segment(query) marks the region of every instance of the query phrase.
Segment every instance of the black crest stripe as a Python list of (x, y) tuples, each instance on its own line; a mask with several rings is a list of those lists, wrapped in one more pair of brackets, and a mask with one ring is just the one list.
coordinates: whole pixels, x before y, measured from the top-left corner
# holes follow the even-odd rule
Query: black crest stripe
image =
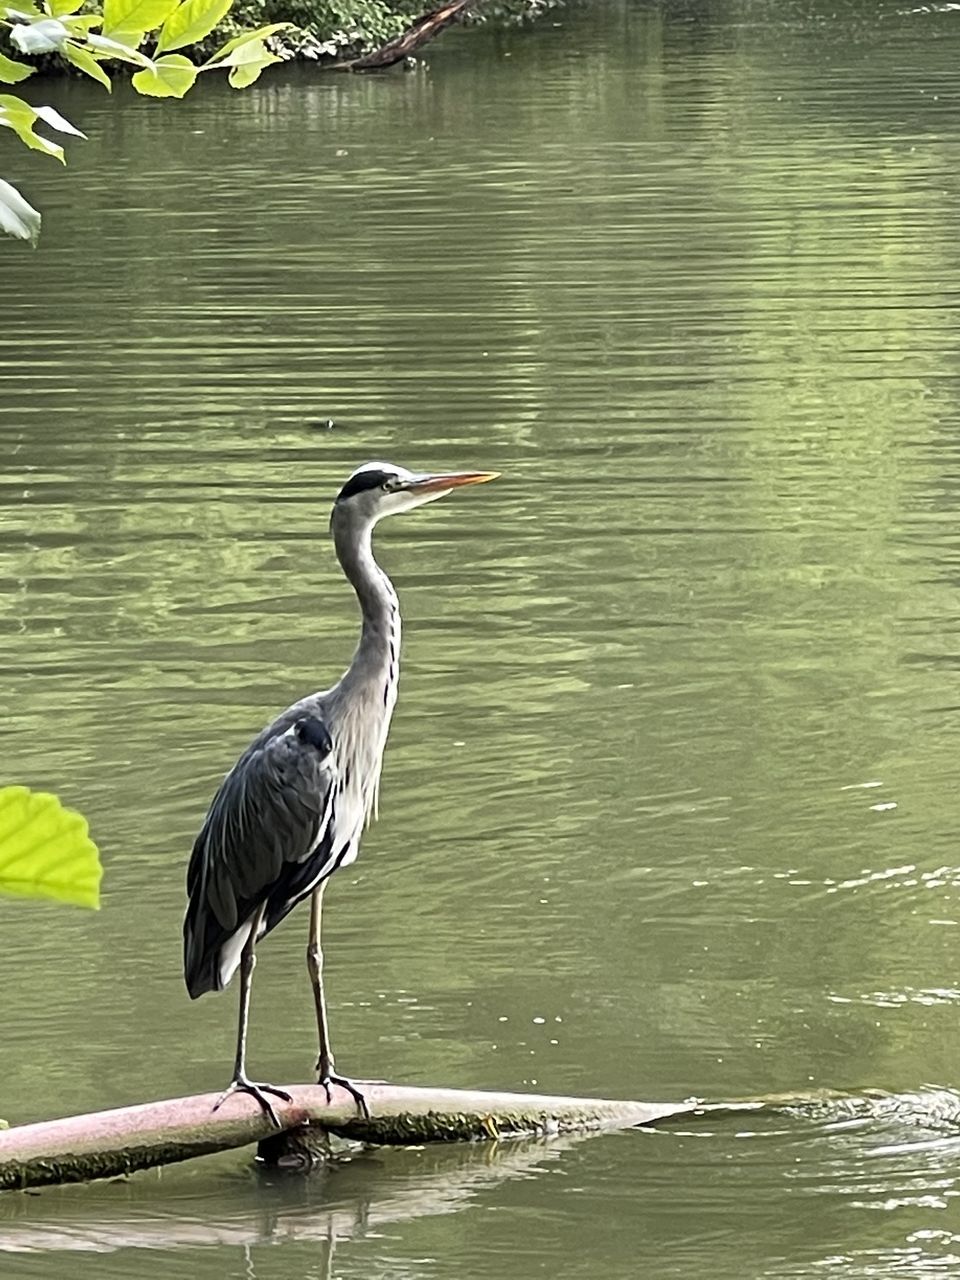
[(337, 501), (345, 500), (362, 492), (380, 487), (388, 480), (396, 478), (392, 473), (379, 470), (367, 470), (358, 473), (349, 478), (338, 494)]

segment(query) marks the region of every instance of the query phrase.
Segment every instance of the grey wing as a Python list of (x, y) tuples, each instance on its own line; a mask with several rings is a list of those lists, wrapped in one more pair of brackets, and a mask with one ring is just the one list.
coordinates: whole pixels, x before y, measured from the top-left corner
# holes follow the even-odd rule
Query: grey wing
[(188, 907), (184, 923), (184, 962), (186, 982), (192, 996), (220, 987), (220, 950), (250, 919), (260, 906), (279, 897), (302, 897), (322, 874), (324, 862), (328, 861), (335, 774), (330, 735), (321, 719), (306, 714), (286, 726), (266, 731), (247, 750), (221, 784), (194, 845), (187, 876)]

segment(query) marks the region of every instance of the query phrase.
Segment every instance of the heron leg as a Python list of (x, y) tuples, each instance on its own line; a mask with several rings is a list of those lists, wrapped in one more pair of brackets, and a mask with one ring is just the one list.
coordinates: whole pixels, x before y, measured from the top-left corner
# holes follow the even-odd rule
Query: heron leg
[(322, 902), (326, 881), (323, 881), (311, 894), (310, 932), (307, 953), (307, 965), (313, 990), (318, 1028), (319, 1054), (317, 1063), (318, 1081), (326, 1090), (328, 1104), (331, 1099), (330, 1088), (331, 1084), (338, 1084), (351, 1094), (364, 1118), (369, 1119), (369, 1112), (364, 1095), (350, 1080), (334, 1073), (334, 1060), (330, 1042), (329, 1025), (323, 985), (323, 957), (321, 933)]
[(215, 1112), (232, 1093), (243, 1092), (255, 1098), (266, 1113), (276, 1129), (283, 1128), (266, 1094), (271, 1094), (288, 1102), (293, 1101), (290, 1094), (272, 1085), (251, 1081), (246, 1073), (245, 1055), (252, 977), (256, 964), (255, 946), (264, 908), (260, 908), (253, 920), (249, 935), (241, 952), (240, 969), (240, 988), (238, 1030), (234, 1071), (231, 1083), (213, 1106)]

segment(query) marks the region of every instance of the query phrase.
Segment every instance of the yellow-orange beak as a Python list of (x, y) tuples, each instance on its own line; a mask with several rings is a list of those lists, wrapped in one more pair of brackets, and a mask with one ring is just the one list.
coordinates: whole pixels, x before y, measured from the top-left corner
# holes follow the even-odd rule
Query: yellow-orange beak
[(489, 482), (499, 477), (500, 473), (491, 471), (468, 472), (424, 475), (415, 477), (407, 483), (409, 490), (418, 493), (445, 491), (450, 489)]

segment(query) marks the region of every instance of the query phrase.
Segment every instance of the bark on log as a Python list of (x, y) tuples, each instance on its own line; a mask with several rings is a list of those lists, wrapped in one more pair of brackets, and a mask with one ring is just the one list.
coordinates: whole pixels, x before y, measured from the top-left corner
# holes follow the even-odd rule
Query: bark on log
[(382, 1083), (362, 1083), (371, 1118), (359, 1118), (353, 1098), (336, 1086), (328, 1103), (325, 1090), (317, 1085), (285, 1086), (293, 1101), (273, 1103), (285, 1133), (279, 1135), (252, 1097), (233, 1094), (216, 1113), (212, 1109), (218, 1094), (204, 1094), (10, 1128), (0, 1132), (0, 1191), (111, 1177), (262, 1141), (266, 1160), (301, 1163), (312, 1159), (312, 1135), (318, 1132), (372, 1144), (418, 1144), (647, 1126), (670, 1117), (716, 1109), (692, 1100), (677, 1104), (393, 1086)]
[(446, 0), (442, 4), (423, 14), (401, 33), (377, 49), (350, 60), (331, 64), (327, 70), (367, 71), (385, 69), (412, 55), (414, 51), (433, 39), (439, 32), (456, 20), (477, 2), (477, 0)]

